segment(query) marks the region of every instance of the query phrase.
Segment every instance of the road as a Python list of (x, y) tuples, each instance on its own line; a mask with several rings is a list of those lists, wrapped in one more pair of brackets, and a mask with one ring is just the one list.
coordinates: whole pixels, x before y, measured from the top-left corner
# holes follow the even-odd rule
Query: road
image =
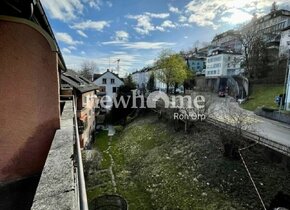
[(250, 124), (251, 129), (250, 131), (257, 134), (261, 136), (290, 147), (290, 125), (285, 124), (255, 115), (253, 112), (245, 110), (239, 107), (239, 106), (236, 102), (229, 98), (222, 98), (214, 97), (212, 105), (212, 117), (218, 120), (231, 124), (233, 124), (229, 122), (232, 117), (229, 116), (231, 111), (235, 113), (233, 114), (236, 116), (242, 115), (247, 124)]

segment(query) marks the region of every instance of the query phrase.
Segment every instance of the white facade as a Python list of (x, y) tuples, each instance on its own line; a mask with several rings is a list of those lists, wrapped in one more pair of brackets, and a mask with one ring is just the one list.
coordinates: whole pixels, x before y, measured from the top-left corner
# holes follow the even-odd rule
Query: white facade
[(217, 54), (213, 53), (211, 56), (207, 57), (206, 63), (206, 67), (205, 76), (207, 77), (211, 77), (230, 76), (237, 75), (241, 73), (241, 62), (242, 56), (238, 54), (234, 54), (224, 53)]
[(132, 78), (135, 83), (136, 83), (138, 89), (147, 88), (147, 84), (149, 80), (151, 74), (153, 73), (155, 77), (155, 88), (159, 90), (165, 90), (166, 88), (166, 84), (157, 79), (157, 75), (161, 70), (157, 69), (159, 70), (153, 70), (141, 71), (135, 72), (132, 74)]
[(112, 98), (116, 96), (117, 94), (118, 88), (122, 85), (124, 85), (124, 82), (117, 76), (111, 72), (109, 71), (107, 71), (94, 81), (94, 83), (100, 87), (100, 89), (101, 89), (105, 90), (105, 94), (110, 97)]
[(147, 83), (149, 79), (148, 74), (147, 72), (143, 71), (138, 71), (140, 72), (136, 72), (132, 74), (132, 79), (136, 84), (137, 87), (135, 88), (139, 89), (146, 88)]
[(290, 44), (290, 27), (286, 30), (282, 31), (281, 36), (279, 50), (279, 56), (284, 56), (288, 57), (289, 56)]
[(288, 70), (288, 75), (286, 87), (286, 91), (285, 102), (285, 107), (287, 111), (290, 111), (290, 71), (289, 73), (290, 69), (290, 65), (289, 63)]
[(264, 16), (252, 21), (248, 24), (245, 26), (243, 30), (248, 30), (253, 31), (257, 33), (268, 34), (274, 33), (275, 34), (280, 34), (281, 30), (282, 30), (290, 26), (290, 11), (286, 10), (278, 10), (270, 13)]

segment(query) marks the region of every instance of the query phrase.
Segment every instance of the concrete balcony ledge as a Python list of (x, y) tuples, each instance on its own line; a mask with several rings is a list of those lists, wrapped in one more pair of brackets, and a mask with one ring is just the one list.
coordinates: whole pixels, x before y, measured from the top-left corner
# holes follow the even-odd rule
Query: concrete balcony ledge
[(34, 198), (33, 205), (31, 209), (35, 210), (46, 209), (44, 210), (71, 209), (78, 209), (78, 202), (77, 195), (78, 190), (76, 189), (74, 167), (73, 163), (74, 145), (74, 123), (73, 119), (74, 115), (72, 101), (66, 101), (63, 112), (61, 118), (61, 129), (57, 130), (50, 149), (45, 165), (43, 169), (39, 184)]

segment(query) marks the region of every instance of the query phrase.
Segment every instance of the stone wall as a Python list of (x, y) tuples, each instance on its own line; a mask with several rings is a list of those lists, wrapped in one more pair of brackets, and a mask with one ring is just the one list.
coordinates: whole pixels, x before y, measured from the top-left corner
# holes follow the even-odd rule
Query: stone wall
[(277, 121), (285, 123), (290, 124), (290, 116), (289, 114), (281, 113), (278, 111), (266, 111), (261, 108), (257, 108), (254, 112), (258, 115), (263, 117), (271, 119)]
[(73, 162), (74, 148), (74, 123), (73, 119), (74, 115), (73, 110), (72, 101), (67, 101), (64, 107), (61, 119), (61, 129), (57, 131), (53, 140), (45, 165), (41, 175), (40, 181), (35, 195), (33, 203), (32, 210), (44, 210), (67, 209), (65, 210), (74, 209), (78, 209), (78, 201), (77, 197), (78, 193), (75, 182), (76, 178), (74, 172), (75, 170)]

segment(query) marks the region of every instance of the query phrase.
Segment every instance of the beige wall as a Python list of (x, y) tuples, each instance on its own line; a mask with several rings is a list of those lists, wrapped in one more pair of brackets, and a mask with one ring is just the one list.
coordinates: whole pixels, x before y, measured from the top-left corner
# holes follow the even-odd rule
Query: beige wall
[[(84, 146), (89, 143), (91, 133), (95, 131), (95, 115), (96, 99), (94, 91), (89, 91), (91, 92), (84, 93), (80, 96), (81, 98), (81, 100), (79, 100), (79, 105), (82, 104), (82, 109), (79, 108), (78, 110), (80, 110), (78, 115), (81, 118), (86, 115), (87, 117), (87, 122), (88, 126), (87, 127), (84, 131), (82, 135), (80, 135), (80, 139), (82, 144), (82, 146)], [(85, 104), (85, 99), (83, 98), (86, 98), (86, 102)]]
[(53, 51), (51, 41), (44, 37), (40, 30), (24, 23), (9, 21), (0, 19), (0, 96), (0, 120), (1, 124), (0, 129), (0, 182), (10, 181), (35, 174), (41, 172), (43, 166), (55, 132), (59, 127), (59, 91), (57, 61), (57, 53)]

